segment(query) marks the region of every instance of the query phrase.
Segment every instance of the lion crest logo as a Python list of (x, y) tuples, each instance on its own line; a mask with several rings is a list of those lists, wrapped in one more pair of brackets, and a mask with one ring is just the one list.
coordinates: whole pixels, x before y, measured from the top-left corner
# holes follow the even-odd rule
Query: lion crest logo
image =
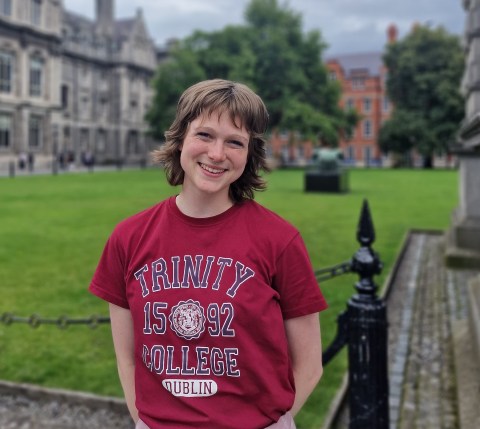
[(205, 321), (204, 310), (198, 301), (194, 301), (190, 299), (187, 301), (180, 301), (177, 305), (173, 306), (169, 318), (172, 330), (180, 337), (189, 340), (199, 338), (205, 329)]

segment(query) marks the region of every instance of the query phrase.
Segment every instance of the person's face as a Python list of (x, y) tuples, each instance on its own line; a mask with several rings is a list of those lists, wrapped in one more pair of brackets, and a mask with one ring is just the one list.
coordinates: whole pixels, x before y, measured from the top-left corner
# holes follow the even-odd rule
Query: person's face
[(181, 149), (180, 163), (184, 173), (183, 190), (188, 191), (198, 191), (210, 195), (216, 195), (228, 198), (230, 184), (237, 180), (242, 174), (246, 166), (249, 147), (250, 135), (244, 127), (239, 128), (232, 122), (228, 113), (220, 114), (216, 112), (212, 112), (211, 116), (205, 115), (200, 116), (189, 124)]

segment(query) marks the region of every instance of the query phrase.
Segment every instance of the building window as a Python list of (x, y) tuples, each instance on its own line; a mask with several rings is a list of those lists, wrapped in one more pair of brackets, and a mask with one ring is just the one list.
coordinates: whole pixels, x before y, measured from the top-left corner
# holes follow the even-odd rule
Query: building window
[(130, 118), (131, 122), (135, 122), (138, 121), (138, 104), (136, 100), (131, 100), (130, 103)]
[(30, 96), (42, 96), (42, 89), (43, 67), (43, 59), (36, 57), (32, 57), (30, 60)]
[(352, 146), (348, 146), (347, 148), (347, 152), (346, 157), (348, 161), (354, 161), (355, 159), (355, 148)]
[(366, 114), (367, 113), (371, 111), (371, 99), (369, 97), (365, 97), (363, 100), (363, 110)]
[(81, 117), (84, 119), (88, 119), (90, 116), (90, 99), (88, 95), (83, 95), (81, 99), (80, 110), (81, 108)]
[(357, 90), (364, 89), (365, 85), (364, 78), (358, 78), (358, 77), (352, 79), (352, 89)]
[(89, 130), (87, 129), (81, 129), (80, 136), (80, 146), (82, 150), (82, 151), (86, 151), (90, 149), (89, 138)]
[(346, 101), (345, 105), (347, 109), (352, 110), (354, 109), (354, 100), (352, 98), (348, 98)]
[(68, 109), (69, 103), (69, 89), (67, 85), (62, 85), (61, 88), (61, 98), (62, 108), (66, 110)]
[(335, 71), (330, 71), (328, 75), (329, 80), (332, 81), (336, 81), (337, 79), (337, 75)]
[(11, 0), (0, 0), (0, 14), (6, 16), (11, 16)]
[(364, 161), (366, 165), (370, 165), (372, 160), (372, 149), (370, 146), (366, 146), (365, 148), (364, 146)]
[(98, 130), (97, 135), (96, 147), (96, 151), (102, 153), (106, 151), (107, 144), (106, 143), (106, 132), (103, 130)]
[(30, 148), (37, 149), (41, 147), (42, 131), (42, 117), (35, 115), (31, 115), (29, 119), (29, 138), (28, 143)]
[(372, 124), (370, 120), (367, 119), (363, 121), (363, 137), (366, 138), (371, 138), (372, 136)]
[(11, 126), (12, 118), (10, 114), (0, 113), (0, 150), (9, 148), (11, 144)]
[(388, 98), (386, 97), (384, 97), (383, 100), (383, 110), (384, 112), (388, 112), (390, 108), (390, 103)]
[(13, 63), (14, 57), (12, 53), (4, 52), (0, 51), (0, 92), (6, 93), (10, 93), (12, 90), (12, 79)]
[(108, 110), (108, 100), (106, 95), (102, 95), (100, 98), (99, 103), (99, 114), (100, 118), (104, 118), (107, 116)]
[(42, 0), (31, 0), (30, 4), (31, 6), (31, 24), (39, 26), (41, 23), (41, 18)]
[(138, 154), (140, 153), (138, 133), (135, 131), (130, 131), (127, 137), (127, 154), (134, 155), (134, 154)]

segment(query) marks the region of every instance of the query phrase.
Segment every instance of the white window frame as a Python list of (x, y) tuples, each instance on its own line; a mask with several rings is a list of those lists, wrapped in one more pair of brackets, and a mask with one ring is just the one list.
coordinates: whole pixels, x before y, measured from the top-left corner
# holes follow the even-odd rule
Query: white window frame
[(11, 16), (12, 14), (12, 4), (11, 0), (0, 0), (0, 14), (4, 16)]
[(39, 115), (32, 114), (29, 118), (28, 139), (28, 144), (29, 148), (34, 149), (39, 149), (42, 147), (43, 127), (43, 117)]
[(369, 139), (373, 137), (372, 122), (370, 119), (365, 119), (362, 123), (362, 125), (363, 137)]
[(30, 4), (31, 10), (30, 19), (32, 24), (37, 26), (41, 26), (42, 18), (42, 0), (30, 0)]
[(4, 112), (0, 112), (0, 150), (5, 149), (9, 149), (12, 144), (12, 115)]
[(370, 113), (372, 109), (372, 99), (369, 97), (364, 97), (363, 100), (363, 111), (366, 113)]
[(11, 93), (13, 89), (13, 79), (12, 79), (14, 68), (14, 61), (15, 57), (11, 52), (5, 51), (0, 51), (0, 93)]
[(351, 82), (352, 88), (352, 89), (357, 90), (364, 89), (365, 87), (365, 79), (360, 77), (354, 77)]
[(42, 92), (44, 73), (44, 61), (41, 57), (37, 56), (31, 56), (30, 59), (29, 76), (30, 80), (29, 85), (29, 92), (30, 96), (38, 97), (42, 96)]

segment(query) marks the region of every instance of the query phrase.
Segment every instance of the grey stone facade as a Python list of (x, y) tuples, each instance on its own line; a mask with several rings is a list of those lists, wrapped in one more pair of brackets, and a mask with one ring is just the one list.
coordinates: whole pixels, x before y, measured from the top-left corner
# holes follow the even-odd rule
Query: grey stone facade
[(151, 144), (145, 134), (147, 127), (144, 117), (153, 95), (150, 83), (157, 64), (157, 52), (146, 28), (141, 9), (133, 18), (118, 20), (114, 18), (115, 0), (95, 0), (96, 14), (94, 21), (63, 9), (63, 0), (0, 0), (0, 164), (19, 159), (22, 154), (33, 153), (37, 159), (74, 158), (78, 164), (86, 154), (92, 154), (98, 163), (137, 162), (145, 158)]
[(458, 157), (459, 165), (459, 205), (453, 216), (452, 225), (448, 233), (448, 244), (446, 254), (447, 265), (480, 268), (480, 0), (462, 0), (463, 6), (466, 12), (466, 21), (464, 39), (466, 65), (461, 87), (466, 99), (465, 112), (465, 117), (459, 131), (459, 139), (455, 151)]

